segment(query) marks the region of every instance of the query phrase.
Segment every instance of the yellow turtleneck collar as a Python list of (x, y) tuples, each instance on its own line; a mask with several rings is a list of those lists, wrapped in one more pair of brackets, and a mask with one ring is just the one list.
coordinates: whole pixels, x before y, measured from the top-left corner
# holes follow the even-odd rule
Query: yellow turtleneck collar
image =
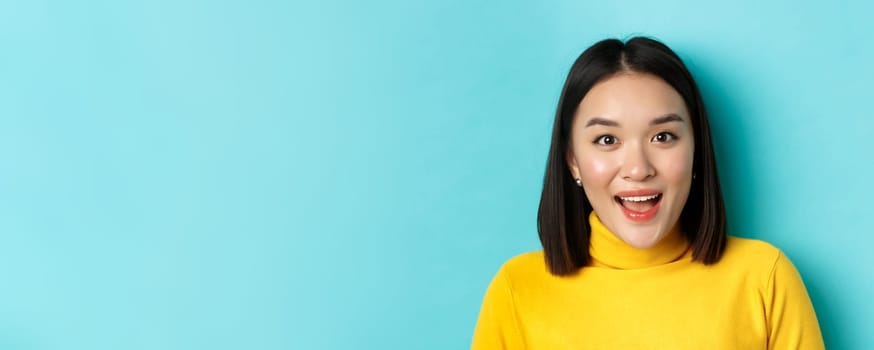
[(679, 260), (687, 253), (689, 246), (688, 242), (677, 228), (673, 229), (662, 240), (652, 247), (644, 249), (635, 248), (629, 245), (613, 234), (600, 220), (593, 210), (588, 217), (591, 229), (590, 248), (590, 254), (592, 258), (592, 266), (619, 269), (636, 269), (657, 266)]

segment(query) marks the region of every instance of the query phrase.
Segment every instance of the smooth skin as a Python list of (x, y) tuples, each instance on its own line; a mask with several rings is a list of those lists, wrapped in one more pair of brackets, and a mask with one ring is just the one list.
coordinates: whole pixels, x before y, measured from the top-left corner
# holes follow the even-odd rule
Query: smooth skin
[[(629, 72), (622, 72), (596, 84), (582, 100), (575, 114), (571, 132), (571, 142), (567, 154), (567, 161), (573, 176), (580, 179), (585, 193), (595, 212), (607, 228), (628, 245), (641, 249), (651, 248), (669, 234), (679, 234), (676, 228), (680, 215), (686, 203), (693, 178), (694, 137), (690, 118), (684, 100), (669, 84), (654, 75)], [(623, 211), (619, 193), (634, 190), (651, 190), (661, 194), (655, 215), (644, 222), (631, 220)]]

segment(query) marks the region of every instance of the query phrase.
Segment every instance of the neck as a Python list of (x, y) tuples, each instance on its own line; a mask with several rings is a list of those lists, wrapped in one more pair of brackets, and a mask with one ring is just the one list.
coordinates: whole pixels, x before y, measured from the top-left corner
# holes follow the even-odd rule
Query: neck
[(664, 237), (652, 247), (641, 249), (630, 246), (604, 226), (593, 210), (589, 217), (591, 230), (590, 247), (590, 254), (592, 258), (592, 266), (619, 269), (635, 269), (651, 267), (666, 264), (680, 259), (689, 251), (689, 244), (683, 235), (676, 226)]

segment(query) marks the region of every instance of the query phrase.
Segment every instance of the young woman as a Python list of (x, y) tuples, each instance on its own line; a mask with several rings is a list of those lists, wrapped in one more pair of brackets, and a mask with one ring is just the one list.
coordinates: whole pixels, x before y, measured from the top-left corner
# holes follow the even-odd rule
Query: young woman
[(726, 233), (726, 218), (708, 121), (698, 87), (680, 58), (664, 44), (640, 36), (626, 41), (604, 40), (585, 50), (572, 66), (561, 95), (555, 120), (538, 217), (538, 228), (543, 250), (514, 257), (502, 266), (486, 292), (473, 339), (472, 349), (820, 349), (824, 347), (815, 313), (801, 279), (791, 262), (776, 248), (762, 241), (730, 237)]

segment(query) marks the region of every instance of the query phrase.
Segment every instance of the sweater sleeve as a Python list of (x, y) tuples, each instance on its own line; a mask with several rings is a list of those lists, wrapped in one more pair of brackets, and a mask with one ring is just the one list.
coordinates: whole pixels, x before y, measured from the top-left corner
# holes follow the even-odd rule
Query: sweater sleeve
[(471, 349), (476, 350), (496, 349), (513, 350), (525, 348), (523, 337), (519, 329), (512, 287), (505, 266), (499, 271), (491, 282), (486, 292), (480, 311), (473, 337)]
[(770, 275), (765, 302), (768, 328), (768, 349), (825, 349), (817, 319), (806, 289), (798, 272), (789, 259), (781, 251), (778, 255)]

